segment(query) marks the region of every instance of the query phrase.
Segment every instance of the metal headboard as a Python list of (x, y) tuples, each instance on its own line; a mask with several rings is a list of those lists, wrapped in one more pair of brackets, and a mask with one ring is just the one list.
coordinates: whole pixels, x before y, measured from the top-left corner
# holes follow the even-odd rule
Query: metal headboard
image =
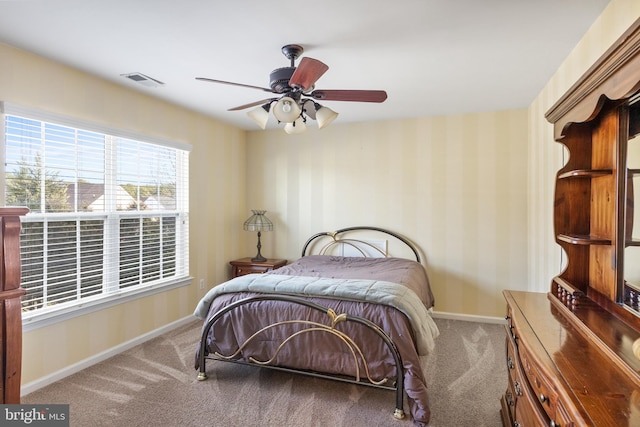
[(410, 248), (414, 255), (417, 262), (421, 263), (421, 259), (417, 247), (410, 241), (397, 233), (379, 227), (361, 226), (356, 226), (339, 229), (335, 231), (318, 233), (310, 237), (305, 243), (303, 247), (301, 257), (306, 256), (311, 243), (320, 238), (328, 236), (333, 239), (320, 249), (320, 255), (324, 253), (331, 247), (335, 245), (347, 245), (352, 247), (358, 251), (364, 256), (366, 255), (359, 245), (364, 245), (378, 252), (384, 256), (387, 256), (384, 252), (374, 245), (370, 243), (356, 239), (346, 238), (340, 238), (340, 234), (353, 231), (374, 231), (389, 235), (400, 241)]

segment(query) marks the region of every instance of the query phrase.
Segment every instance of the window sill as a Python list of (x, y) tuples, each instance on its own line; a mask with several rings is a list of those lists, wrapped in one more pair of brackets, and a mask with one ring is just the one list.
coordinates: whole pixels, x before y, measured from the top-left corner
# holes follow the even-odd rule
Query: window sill
[(113, 306), (175, 289), (192, 284), (192, 277), (185, 277), (166, 284), (143, 288), (135, 291), (129, 291), (125, 293), (119, 293), (99, 298), (93, 301), (89, 301), (82, 304), (50, 311), (32, 316), (24, 315), (22, 321), (23, 333), (55, 324), (61, 322), (108, 308)]

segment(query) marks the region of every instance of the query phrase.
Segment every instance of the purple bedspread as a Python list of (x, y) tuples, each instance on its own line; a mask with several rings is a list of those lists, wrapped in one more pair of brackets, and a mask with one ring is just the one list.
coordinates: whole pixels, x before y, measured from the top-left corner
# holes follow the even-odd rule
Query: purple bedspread
[[(415, 342), (415, 334), (407, 317), (396, 308), (376, 303), (306, 296), (307, 299), (334, 310), (337, 314), (346, 313), (366, 318), (380, 326), (395, 342), (402, 358), (404, 371), (404, 386), (413, 420), (416, 425), (426, 425), (430, 417), (428, 393)], [(306, 256), (288, 266), (275, 270), (272, 274), (359, 279), (371, 279), (371, 272), (375, 271), (375, 278), (410, 287), (429, 309), (433, 306), (433, 298), (424, 268), (416, 262), (392, 258), (349, 258), (330, 256)], [(306, 307), (285, 302), (272, 300), (255, 302), (242, 306), (220, 319), (208, 334), (207, 342), (208, 352), (218, 352), (225, 355), (231, 355), (260, 327), (292, 319), (302, 319), (325, 324), (329, 323), (326, 314)], [(279, 366), (300, 369), (311, 369), (332, 374), (355, 376), (353, 356), (344, 343), (328, 333), (316, 332), (298, 334), (290, 344), (282, 347), (274, 363)], [(335, 328), (352, 337), (363, 353), (365, 360), (375, 361), (368, 366), (373, 379), (394, 378), (395, 372), (394, 359), (380, 338), (364, 326), (353, 322), (341, 322)], [(250, 357), (263, 362), (275, 354), (284, 338), (303, 329), (301, 325), (287, 324), (268, 331), (243, 349), (238, 357), (246, 360)], [(208, 318), (230, 303), (257, 294), (252, 292), (236, 292), (217, 296), (210, 305)], [(300, 351), (309, 348), (323, 351)], [(362, 366), (359, 375), (365, 376)]]
[(403, 285), (414, 291), (427, 308), (432, 308), (434, 304), (434, 299), (426, 271), (422, 265), (418, 262), (400, 258), (375, 258), (310, 255), (301, 258), (290, 264), (267, 273), (271, 274), (351, 279), (370, 279), (395, 283)]

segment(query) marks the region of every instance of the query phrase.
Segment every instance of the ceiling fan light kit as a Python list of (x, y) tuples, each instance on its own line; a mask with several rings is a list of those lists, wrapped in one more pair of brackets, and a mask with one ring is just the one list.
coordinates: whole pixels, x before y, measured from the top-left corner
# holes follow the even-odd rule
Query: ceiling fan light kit
[(269, 118), (269, 113), (271, 104), (266, 104), (262, 106), (248, 112), (247, 115), (253, 119), (255, 123), (263, 129), (265, 129)]
[(300, 117), (291, 123), (286, 123), (284, 127), (284, 131), (288, 134), (296, 134), (304, 132), (306, 129), (306, 125), (304, 120), (303, 117)]
[(330, 124), (334, 120), (338, 117), (339, 114), (327, 107), (322, 106), (316, 102), (316, 120), (318, 124), (318, 128), (322, 129), (324, 127)]
[[(266, 88), (255, 86), (200, 77), (196, 77), (197, 80), (219, 83), (261, 90), (279, 95), (279, 97), (265, 99), (229, 109), (230, 112), (261, 105), (247, 113), (258, 126), (265, 130), (269, 117), (269, 113), (271, 109), (279, 123), (285, 123), (284, 129), (287, 134), (303, 133), (306, 129), (306, 121), (307, 117), (317, 120), (320, 129), (328, 125), (337, 118), (338, 113), (315, 102), (316, 99), (335, 101), (371, 102), (380, 103), (386, 101), (387, 95), (385, 91), (375, 90), (315, 90), (315, 82), (329, 69), (327, 65), (318, 60), (308, 57), (302, 58), (299, 65), (295, 67), (295, 60), (302, 54), (303, 48), (299, 45), (292, 44), (282, 47), (282, 52), (290, 61), (290, 66), (279, 68), (270, 73), (270, 88)], [(308, 107), (309, 102), (313, 108)]]
[(302, 109), (294, 99), (288, 96), (284, 96), (277, 101), (273, 109), (273, 115), (277, 118), (279, 122), (292, 123), (299, 118), (302, 112)]

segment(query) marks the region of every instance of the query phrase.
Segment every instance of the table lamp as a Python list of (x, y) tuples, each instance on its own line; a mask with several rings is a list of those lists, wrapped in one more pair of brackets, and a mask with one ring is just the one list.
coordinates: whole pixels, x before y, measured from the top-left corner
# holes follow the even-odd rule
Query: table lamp
[(243, 227), (245, 231), (257, 231), (258, 233), (257, 254), (254, 258), (250, 259), (255, 262), (265, 262), (267, 259), (261, 255), (261, 231), (273, 231), (273, 223), (265, 216), (266, 210), (252, 210), (252, 216), (245, 221)]

